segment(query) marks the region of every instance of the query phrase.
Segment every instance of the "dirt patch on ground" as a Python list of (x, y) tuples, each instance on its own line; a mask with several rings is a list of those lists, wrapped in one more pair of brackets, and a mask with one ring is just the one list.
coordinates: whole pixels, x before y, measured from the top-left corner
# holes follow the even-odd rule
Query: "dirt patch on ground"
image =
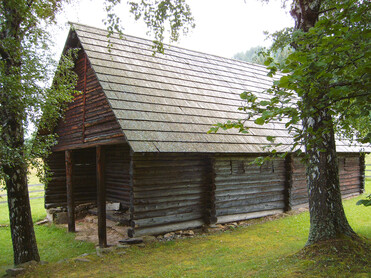
[[(89, 215), (84, 218), (76, 221), (76, 234), (75, 239), (78, 240), (90, 242), (94, 243), (97, 246), (99, 242), (98, 237), (98, 217), (94, 215)], [(106, 219), (107, 231), (107, 244), (111, 246), (119, 244), (119, 240), (127, 238), (127, 231), (129, 227), (125, 226), (121, 226), (117, 223), (113, 221)], [(67, 228), (68, 226), (66, 223), (61, 225), (57, 225)]]

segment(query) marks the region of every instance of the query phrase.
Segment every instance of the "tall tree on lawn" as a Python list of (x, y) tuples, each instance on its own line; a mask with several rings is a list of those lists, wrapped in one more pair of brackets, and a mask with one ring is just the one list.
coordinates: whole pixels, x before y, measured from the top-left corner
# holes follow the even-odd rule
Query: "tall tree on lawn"
[[(291, 14), (295, 20), (295, 26), (273, 34), (274, 42), (272, 51), (291, 46), (296, 50), (286, 58), (284, 63), (277, 63), (267, 52), (265, 64), (270, 71), (268, 75), (272, 76), (279, 70), (285, 74), (267, 91), (271, 96), (269, 100), (259, 100), (252, 92), (245, 92), (240, 95), (246, 102), (242, 109), (248, 112), (247, 117), (256, 117), (255, 124), (263, 125), (273, 120), (287, 120), (286, 125), (295, 140), (291, 150), (303, 157), (306, 164), (306, 170), (310, 215), (310, 229), (307, 245), (322, 241), (346, 236), (352, 238), (358, 237), (348, 223), (342, 205), (335, 140), (335, 135), (349, 143), (356, 141), (368, 144), (371, 140), (371, 101), (369, 93), (370, 83), (370, 73), (369, 59), (371, 52), (369, 36), (369, 26), (371, 18), (369, 1), (346, 0), (293, 0), (291, 7)], [(209, 132), (215, 132), (220, 128), (238, 128), (246, 133), (249, 129), (243, 126), (243, 120), (233, 123), (217, 124)], [(287, 152), (280, 155), (276, 148), (272, 147), (272, 156), (286, 156)], [(268, 141), (274, 142), (274, 137), (268, 136)]]
[[(369, 40), (365, 39), (365, 32), (370, 21), (368, 1), (352, 1), (296, 0), (291, 5), (291, 14), (296, 21), (291, 43), (297, 52), (287, 62), (287, 69), (292, 73), (287, 81), (288, 89), (295, 89), (300, 99), (299, 104), (303, 129), (300, 139), (304, 143), (307, 160), (307, 167), (306, 174), (309, 199), (310, 221), (310, 230), (307, 245), (324, 240), (336, 238), (343, 236), (356, 237), (346, 218), (341, 199), (335, 137), (336, 131), (340, 135), (343, 131), (351, 140), (355, 132), (360, 137), (369, 135), (363, 124), (370, 123), (370, 116), (367, 112), (370, 107), (370, 99), (367, 100), (370, 79), (367, 73), (367, 57), (370, 53)], [(284, 78), (278, 86), (284, 88), (278, 88), (277, 92), (285, 88), (282, 83), (286, 82)], [(355, 124), (348, 122), (351, 118), (355, 119)], [(361, 119), (357, 119), (358, 111)]]
[[(7, 192), (10, 224), (14, 255), (14, 263), (19, 264), (32, 260), (39, 261), (40, 259), (36, 242), (31, 213), (27, 183), (27, 173), (28, 165), (32, 164), (40, 168), (40, 162), (34, 158), (45, 156), (55, 139), (52, 135), (33, 137), (25, 142), (25, 128), (32, 123), (43, 129), (52, 126), (59, 117), (62, 107), (59, 103), (70, 101), (73, 90), (75, 77), (70, 70), (73, 66), (71, 59), (62, 59), (55, 77), (55, 86), (51, 89), (46, 89), (45, 85), (50, 77), (53, 63), (48, 55), (48, 34), (42, 29), (41, 25), (54, 22), (56, 13), (61, 7), (62, 1), (41, 1), (8, 0), (0, 2), (0, 140), (0, 179), (4, 181)], [(39, 117), (43, 113), (43, 118)]]
[[(45, 28), (56, 23), (56, 16), (70, 0), (2, 0), (0, 4), (0, 153), (1, 160), (0, 167), (0, 181), (5, 181), (5, 187), (7, 191), (10, 223), (14, 255), (14, 261), (15, 265), (32, 260), (39, 261), (40, 257), (38, 252), (32, 219), (27, 184), (27, 170), (30, 163), (41, 171), (48, 165), (41, 165), (37, 158), (46, 157), (56, 140), (53, 130), (57, 120), (61, 118), (66, 104), (73, 99), (76, 77), (72, 70), (74, 66), (73, 61), (77, 54), (77, 50), (68, 51), (61, 59), (55, 72), (55, 63), (51, 57), (49, 34)], [(189, 6), (182, 0), (166, 0), (160, 1), (144, 0), (130, 3), (132, 12), (137, 19), (142, 18), (148, 27), (155, 34), (154, 51), (163, 51), (163, 42), (166, 24), (171, 33), (171, 41), (177, 41), (180, 32), (187, 33), (189, 28), (194, 26)], [(115, 30), (120, 32), (120, 19), (113, 11), (121, 0), (105, 0), (104, 4), (107, 15), (105, 23), (110, 34)], [(36, 126), (38, 130), (45, 131), (25, 141), (25, 127), (30, 124)], [(53, 85), (50, 89), (47, 84), (53, 77)]]

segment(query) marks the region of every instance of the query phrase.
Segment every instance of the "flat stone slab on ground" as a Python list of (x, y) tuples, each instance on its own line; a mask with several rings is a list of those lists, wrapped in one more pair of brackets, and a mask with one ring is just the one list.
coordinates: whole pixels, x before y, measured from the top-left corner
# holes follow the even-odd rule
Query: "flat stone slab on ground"
[(14, 277), (23, 273), (23, 271), (24, 273), (26, 269), (24, 268), (14, 268), (10, 269), (7, 269), (6, 272), (8, 275)]
[(49, 220), (47, 219), (43, 219), (45, 220), (41, 220), (35, 223), (37, 225), (41, 225), (49, 223)]
[(78, 262), (90, 262), (92, 261), (86, 258), (76, 258), (75, 261)]
[(134, 244), (139, 244), (143, 243), (143, 239), (141, 238), (125, 238), (127, 239), (120, 240), (119, 243), (131, 245)]

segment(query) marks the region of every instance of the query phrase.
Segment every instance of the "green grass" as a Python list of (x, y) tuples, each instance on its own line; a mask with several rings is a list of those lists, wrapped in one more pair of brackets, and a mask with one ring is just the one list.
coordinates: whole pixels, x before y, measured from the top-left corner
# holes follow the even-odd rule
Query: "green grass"
[[(185, 277), (367, 277), (371, 269), (370, 265), (352, 259), (354, 249), (350, 254), (342, 253), (345, 257), (335, 261), (333, 257), (326, 254), (319, 255), (316, 259), (301, 258), (295, 255), (305, 244), (309, 230), (309, 216), (306, 212), (301, 214), (293, 215), (264, 223), (260, 220), (253, 220), (255, 224), (245, 227), (240, 227), (226, 232), (173, 241), (164, 243), (152, 243), (143, 248), (133, 247), (124, 254), (112, 253), (100, 258), (95, 255), (89, 255), (90, 263), (70, 261), (38, 266), (24, 276), (27, 277)], [(371, 215), (368, 208), (354, 205), (359, 198), (344, 201), (345, 211), (352, 226), (357, 233), (364, 237), (371, 238)], [(368, 191), (371, 189), (371, 182), (367, 182)]]
[[(357, 246), (341, 253), (345, 256), (338, 259), (327, 254), (319, 254), (315, 259), (303, 258), (295, 255), (305, 244), (309, 230), (309, 212), (306, 212), (263, 223), (259, 220), (254, 220), (254, 225), (239, 228), (222, 233), (198, 236), (191, 239), (185, 239), (163, 243), (152, 243), (143, 248), (133, 247), (124, 254), (113, 253), (100, 257), (93, 255), (88, 256), (92, 263), (70, 261), (58, 262), (62, 259), (75, 257), (80, 254), (95, 252), (92, 244), (74, 241), (73, 235), (53, 226), (36, 226), (35, 228), (41, 259), (50, 263), (46, 265), (39, 265), (24, 276), (29, 277), (368, 277), (371, 272), (370, 264), (364, 264), (365, 259), (371, 260), (370, 256), (371, 252), (364, 254), (363, 260), (352, 256), (359, 250)], [(347, 217), (352, 227), (360, 236), (371, 239), (371, 216), (369, 207), (354, 205), (362, 196), (344, 201), (344, 206)], [(0, 273), (12, 264), (12, 254), (9, 228), (0, 228)], [(34, 221), (44, 217), (43, 210), (43, 200), (31, 200)], [(0, 207), (0, 223), (6, 222), (7, 218), (3, 215), (4, 207)], [(371, 178), (366, 181), (366, 191), (371, 194)]]
[[(74, 234), (67, 233), (64, 229), (58, 228), (53, 225), (48, 226), (34, 226), (41, 260), (51, 262), (55, 262), (62, 259), (74, 257), (84, 253), (94, 252), (95, 249), (93, 244), (74, 240)], [(0, 277), (6, 269), (13, 266), (13, 253), (11, 239), (10, 228), (3, 225), (9, 225), (8, 203), (0, 203)], [(44, 208), (44, 198), (32, 199), (30, 201), (33, 221), (34, 223), (45, 218), (46, 216), (46, 212)], [(29, 187), (29, 192), (30, 198), (44, 196), (44, 192), (32, 192), (37, 191), (44, 190), (44, 185)], [(28, 179), (28, 184), (39, 184), (40, 182), (36, 175), (34, 170), (31, 169)], [(0, 197), (0, 202), (3, 201), (7, 201), (7, 197)], [(6, 190), (0, 190), (0, 195), (6, 194)]]

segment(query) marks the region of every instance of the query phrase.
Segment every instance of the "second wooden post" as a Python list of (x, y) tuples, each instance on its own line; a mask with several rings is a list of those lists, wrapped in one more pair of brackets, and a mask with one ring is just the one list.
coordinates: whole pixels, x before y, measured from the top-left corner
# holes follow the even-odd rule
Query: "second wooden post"
[(106, 191), (104, 177), (104, 151), (101, 146), (96, 146), (96, 157), (97, 179), (97, 196), (98, 218), (98, 230), (99, 246), (102, 248), (107, 247), (106, 223)]

